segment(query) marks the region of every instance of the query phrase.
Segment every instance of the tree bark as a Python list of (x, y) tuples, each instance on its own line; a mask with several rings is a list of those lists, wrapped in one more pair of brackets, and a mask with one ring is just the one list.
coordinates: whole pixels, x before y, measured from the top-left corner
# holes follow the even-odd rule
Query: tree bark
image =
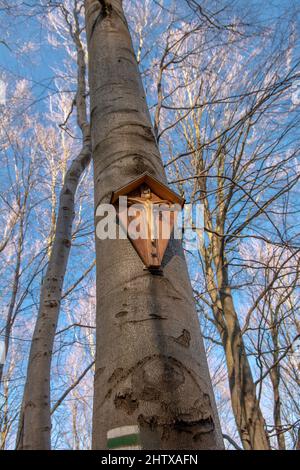
[(82, 148), (78, 156), (73, 160), (69, 169), (66, 174), (60, 196), (57, 220), (53, 245), (46, 273), (41, 289), (39, 311), (32, 340), (22, 407), (19, 422), (19, 427), (16, 445), (17, 449), (32, 450), (46, 450), (51, 448), (51, 422), (50, 399), (50, 374), (54, 340), (62, 296), (62, 290), (71, 246), (73, 221), (75, 216), (75, 195), (81, 177), (91, 158), (91, 149), (90, 128), (87, 118), (86, 104), (85, 63), (84, 51), (80, 41), (78, 23), (73, 36), (77, 51), (77, 62), (78, 72), (76, 100), (77, 116), (78, 125), (81, 130), (83, 141)]
[[(220, 449), (224, 447), (204, 349), (183, 251), (179, 241), (171, 240), (163, 261), (163, 276), (157, 276), (143, 269), (143, 264), (129, 240), (96, 240), (97, 288), (97, 337), (94, 394), (93, 427), (93, 449), (107, 449), (107, 433), (110, 429), (130, 425), (138, 425), (142, 449)], [(89, 78), (91, 105), (91, 129), (93, 153), (95, 192), (95, 206), (108, 202), (113, 191), (146, 171), (166, 183), (166, 178), (153, 130), (139, 71), (121, 1), (86, 0), (86, 21), (89, 57)]]
[[(21, 266), (21, 258), (23, 249), (24, 237), (24, 228), (25, 208), (27, 197), (26, 195), (23, 209), (21, 210), (20, 221), (19, 236), (18, 234), (16, 257), (16, 264), (14, 273), (11, 298), (10, 301), (4, 331), (5, 333), (4, 344), (5, 357), (6, 359), (9, 349), (11, 333), (13, 327), (14, 319), (14, 312), (18, 291)], [(2, 380), (4, 368), (4, 364), (0, 364), (0, 390), (1, 388)]]
[(50, 373), (52, 352), (55, 334), (60, 308), (62, 289), (71, 245), (72, 227), (74, 216), (74, 199), (80, 177), (90, 158), (90, 151), (89, 144), (86, 144), (79, 156), (74, 160), (67, 174), (60, 198), (59, 209), (55, 234), (55, 238), (45, 278), (41, 290), (39, 310), (31, 347), (21, 415), (21, 420), (17, 448), (27, 450), (46, 450), (51, 448), (50, 389)]
[[(204, 226), (208, 229), (210, 243), (202, 243), (201, 254), (204, 260), (207, 287), (212, 303), (212, 309), (216, 326), (221, 337), (226, 359), (228, 377), (232, 408), (235, 420), (244, 450), (269, 450), (270, 446), (264, 420), (256, 394), (256, 389), (246, 351), (238, 316), (234, 304), (228, 276), (228, 263), (226, 257), (226, 246), (224, 242), (224, 232), (226, 213), (230, 199), (230, 195), (224, 196), (224, 179), (218, 178), (217, 211), (215, 224), (209, 205), (207, 197), (203, 197), (204, 211)], [(220, 148), (218, 158), (218, 174), (223, 176), (225, 156), (224, 149)], [(206, 177), (199, 178), (199, 186), (203, 194), (207, 194)]]
[(271, 311), (271, 332), (273, 347), (273, 364), (277, 364), (270, 370), (270, 377), (272, 385), (274, 398), (273, 411), (273, 416), (276, 435), (277, 442), (279, 450), (286, 450), (285, 437), (283, 432), (280, 391), (281, 371), (280, 363), (278, 362), (279, 356), (279, 352), (280, 348), (278, 334), (278, 325), (279, 325), (277, 308), (275, 308), (275, 312)]
[(231, 295), (228, 291), (230, 289), (225, 289), (221, 294), (221, 300), (226, 321), (226, 330), (223, 335), (222, 339), (226, 357), (232, 406), (236, 422), (242, 443), (245, 450), (270, 450), (268, 438), (265, 426), (265, 422), (256, 395), (256, 390), (245, 348), (237, 316), (234, 307)]
[[(212, 235), (211, 253), (215, 270), (215, 276), (217, 284), (213, 290), (218, 293), (218, 302), (217, 317), (215, 313), (216, 322), (223, 344), (226, 359), (232, 407), (241, 441), (245, 450), (269, 450), (270, 446), (264, 420), (256, 394), (256, 390), (250, 366), (246, 352), (238, 317), (236, 312), (228, 279), (228, 265), (224, 251), (224, 245), (222, 240), (218, 236)], [(223, 233), (223, 226), (220, 222), (216, 229), (217, 233)], [(211, 257), (207, 255), (205, 259), (208, 266), (210, 264)], [(212, 277), (210, 282), (214, 283)]]
[(221, 242), (216, 242), (214, 250), (214, 261), (216, 268), (216, 275), (220, 302), (222, 307), (223, 321), (222, 328), (218, 323), (226, 358), (232, 407), (240, 437), (245, 450), (269, 450), (270, 446), (264, 420), (256, 394), (256, 390), (243, 339), (237, 314), (234, 306), (231, 289), (228, 282), (227, 264), (222, 253)]

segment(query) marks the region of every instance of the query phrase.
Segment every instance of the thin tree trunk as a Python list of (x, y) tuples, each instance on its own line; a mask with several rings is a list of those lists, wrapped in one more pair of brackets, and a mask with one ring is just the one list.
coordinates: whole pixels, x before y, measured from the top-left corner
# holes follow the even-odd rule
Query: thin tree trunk
[(277, 364), (270, 371), (270, 377), (272, 385), (274, 398), (273, 413), (274, 424), (275, 428), (278, 447), (279, 450), (284, 450), (286, 449), (284, 432), (283, 434), (282, 430), (283, 430), (281, 414), (281, 407), (280, 384), (281, 374), (280, 367), (280, 363), (278, 363), (279, 355), (278, 327), (278, 316), (275, 308), (275, 312), (271, 312), (272, 317), (271, 332), (272, 339), (273, 343), (273, 364)]
[(73, 161), (66, 175), (60, 196), (57, 221), (55, 229), (55, 236), (46, 274), (44, 278), (41, 290), (39, 310), (31, 346), (25, 387), (16, 447), (20, 449), (48, 450), (51, 446), (50, 378), (51, 361), (56, 328), (59, 315), (63, 284), (71, 245), (72, 233), (72, 226), (75, 214), (75, 195), (81, 177), (91, 158), (90, 130), (86, 112), (85, 62), (84, 51), (81, 45), (78, 26), (73, 38), (77, 48), (78, 86), (76, 97), (77, 119), (83, 138), (83, 145), (80, 153)]
[(36, 325), (33, 335), (26, 380), (21, 417), (22, 423), (17, 447), (24, 449), (43, 450), (50, 449), (50, 433), (51, 429), (50, 410), (50, 373), (52, 352), (55, 334), (60, 308), (62, 289), (71, 245), (72, 227), (74, 216), (74, 200), (77, 187), (81, 176), (90, 159), (90, 147), (88, 141), (79, 155), (73, 162), (66, 176), (60, 198), (58, 215), (54, 242), (45, 278), (41, 290), (40, 305)]
[(274, 423), (278, 448), (280, 450), (286, 450), (285, 442), (285, 438), (284, 434), (282, 430), (283, 429), (281, 415), (281, 401), (279, 389), (280, 379), (280, 370), (279, 366), (276, 366), (271, 369), (270, 374), (273, 390), (274, 397), (273, 414)]
[[(233, 302), (231, 290), (228, 286), (219, 287), (214, 284), (210, 275), (208, 278), (208, 285), (213, 301), (213, 311), (217, 327), (221, 336), (226, 360), (232, 408), (240, 438), (244, 449), (247, 450), (269, 450), (270, 448), (264, 420), (256, 394), (256, 390), (251, 370), (247, 356), (237, 314)], [(220, 293), (216, 299), (215, 292)], [(210, 272), (207, 265), (206, 270)]]
[[(163, 261), (163, 276), (157, 276), (143, 269), (143, 264), (129, 240), (100, 240), (96, 239), (97, 287), (97, 338), (94, 395), (93, 426), (93, 449), (103, 449), (107, 448), (107, 433), (110, 429), (130, 425), (139, 425), (141, 445), (143, 449), (219, 449), (224, 447), (204, 349), (185, 260), (180, 242), (171, 240)], [(89, 56), (89, 76), (91, 103), (91, 129), (93, 149), (95, 192), (95, 205), (109, 202), (112, 191), (146, 171), (165, 182), (164, 170), (152, 127), (146, 100), (121, 1), (86, 0), (86, 20)]]
[[(232, 406), (236, 422), (242, 443), (245, 450), (270, 450), (268, 438), (265, 427), (265, 422), (256, 395), (256, 391), (241, 332), (237, 316), (233, 308), (228, 305), (224, 309), (224, 313), (227, 318), (227, 327), (226, 332), (223, 336), (223, 341), (227, 365)], [(230, 304), (232, 299), (228, 297), (225, 302)]]
[(219, 288), (219, 294), (226, 327), (222, 332), (222, 340), (226, 358), (232, 406), (237, 426), (243, 446), (245, 450), (269, 450), (270, 448), (264, 420), (256, 394), (256, 390), (245, 348), (238, 318), (235, 309), (230, 288), (228, 283), (226, 263), (219, 258), (219, 263), (216, 264), (222, 267), (217, 270), (217, 276)]
[[(265, 427), (265, 423), (256, 394), (256, 390), (245, 348), (238, 317), (234, 304), (228, 280), (228, 264), (226, 258), (223, 235), (224, 229), (226, 208), (224, 194), (224, 181), (221, 177), (218, 181), (218, 211), (216, 219), (216, 226), (213, 231), (213, 220), (206, 197), (204, 200), (204, 224), (211, 232), (211, 242), (207, 247), (203, 244), (201, 251), (205, 264), (207, 286), (212, 300), (215, 322), (222, 340), (226, 361), (232, 408), (242, 445), (245, 450), (266, 450), (270, 449), (268, 437)], [(225, 152), (221, 149), (218, 162), (218, 172), (221, 176), (224, 172)], [(203, 177), (199, 183), (201, 190), (206, 192), (206, 181)]]
[[(14, 320), (13, 315), (15, 307), (18, 292), (19, 284), (22, 250), (23, 252), (24, 232), (24, 226), (25, 210), (27, 198), (27, 193), (24, 202), (24, 207), (20, 211), (20, 225), (18, 239), (17, 243), (16, 262), (13, 281), (11, 298), (10, 301), (4, 331), (5, 333), (4, 344), (5, 357), (6, 359), (9, 349), (11, 332), (12, 330)], [(1, 387), (2, 379), (4, 367), (4, 364), (0, 364), (0, 389)]]

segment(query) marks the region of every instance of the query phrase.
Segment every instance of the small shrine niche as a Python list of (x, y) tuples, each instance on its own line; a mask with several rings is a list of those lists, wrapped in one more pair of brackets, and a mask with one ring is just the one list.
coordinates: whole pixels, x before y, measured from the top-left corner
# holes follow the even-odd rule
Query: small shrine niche
[[(148, 173), (144, 173), (139, 177), (112, 193), (111, 202), (116, 208), (120, 224), (126, 232), (133, 246), (146, 267), (150, 270), (160, 270), (164, 254), (168, 245), (175, 224), (177, 219), (178, 209), (182, 208), (184, 204), (184, 200), (167, 186)], [(119, 201), (122, 196), (126, 196), (127, 200), (127, 207), (120, 209)], [(137, 235), (137, 224), (139, 229)]]

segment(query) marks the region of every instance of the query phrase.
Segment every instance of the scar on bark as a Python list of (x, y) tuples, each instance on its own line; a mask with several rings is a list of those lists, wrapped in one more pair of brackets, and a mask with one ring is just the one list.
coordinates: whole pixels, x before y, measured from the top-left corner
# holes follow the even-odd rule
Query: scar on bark
[(81, 167), (84, 169), (86, 167), (90, 160), (90, 155), (85, 156), (83, 159), (82, 157), (81, 163)]
[(95, 379), (97, 378), (104, 372), (105, 368), (106, 367), (103, 367), (99, 368), (97, 371), (96, 369), (95, 375)]
[(128, 311), (124, 310), (122, 310), (118, 312), (115, 316), (117, 318), (123, 317), (124, 316), (128, 314)]
[(45, 300), (44, 303), (46, 307), (48, 307), (53, 308), (58, 306), (58, 301), (56, 300)]
[(141, 156), (135, 156), (133, 159), (134, 163), (134, 167), (129, 169), (131, 174), (132, 170), (135, 174), (139, 175), (147, 171), (148, 172), (151, 174), (154, 174), (154, 171), (150, 164), (146, 163), (144, 158)]
[[(162, 437), (167, 437), (165, 433), (166, 427), (169, 431), (171, 430), (188, 433), (193, 435), (193, 439), (196, 443), (201, 439), (203, 434), (207, 434), (213, 432), (215, 428), (213, 417), (211, 411), (210, 397), (204, 393), (201, 399), (197, 399), (193, 404), (189, 404), (186, 408), (176, 408), (172, 402), (161, 402), (161, 409), (165, 412), (156, 419), (156, 427), (163, 429)], [(139, 417), (143, 422), (144, 425), (149, 425), (149, 419), (151, 422), (151, 416), (140, 415)]]
[(116, 395), (114, 399), (114, 403), (116, 408), (118, 409), (122, 409), (123, 410), (129, 415), (133, 414), (136, 409), (138, 408), (139, 404), (138, 400), (130, 389), (127, 389), (121, 393)]
[(184, 347), (188, 348), (190, 344), (191, 336), (189, 331), (183, 328), (182, 333), (179, 337), (175, 338), (173, 338), (174, 341), (179, 344), (183, 346)]
[(139, 126), (143, 129), (144, 137), (145, 139), (150, 141), (152, 142), (156, 142), (155, 137), (153, 133), (152, 128), (149, 126), (141, 125)]
[(192, 438), (195, 443), (201, 441), (203, 435), (213, 432), (215, 428), (213, 420), (211, 416), (207, 418), (203, 419), (199, 419), (194, 421), (186, 421), (182, 418), (176, 419), (173, 421), (164, 423), (160, 422), (160, 417), (155, 415), (153, 416), (147, 416), (140, 414), (137, 419), (140, 427), (154, 432), (158, 428), (161, 432), (161, 439), (166, 442), (169, 438), (172, 430), (179, 432), (183, 432), (194, 435)]
[(113, 10), (111, 3), (106, 1), (107, 0), (98, 0), (101, 7), (100, 11), (95, 20), (92, 26), (91, 32), (91, 36), (89, 37), (92, 37), (95, 29), (98, 23), (102, 20), (108, 17), (110, 17)]
[(123, 368), (117, 368), (112, 374), (108, 380), (109, 384), (110, 383), (117, 380), (121, 377), (123, 376), (123, 370), (124, 372)]
[(144, 318), (139, 320), (130, 320), (123, 322), (123, 326), (125, 324), (133, 324), (142, 323), (147, 321), (160, 320), (166, 320), (169, 318), (154, 314), (150, 314), (148, 318)]
[[(131, 369), (131, 386), (118, 391), (114, 397), (114, 404), (117, 409), (123, 410), (126, 414), (131, 415), (139, 410), (138, 422), (145, 432), (158, 430), (162, 440), (168, 440), (172, 432), (188, 433), (195, 442), (200, 441), (205, 434), (213, 433), (215, 427), (209, 394), (202, 390), (201, 385), (196, 380), (191, 372), (178, 360), (169, 356), (152, 355), (145, 360), (139, 362), (138, 366)], [(190, 395), (182, 398), (182, 385), (188, 380), (187, 389), (191, 391)], [(181, 390), (181, 401), (174, 403), (174, 393), (177, 389)], [(189, 332), (184, 329), (180, 339), (189, 342)], [(118, 378), (127, 379), (129, 370), (117, 374)], [(149, 402), (156, 402), (154, 415), (149, 408)], [(156, 361), (160, 361), (160, 371), (157, 366)], [(198, 388), (191, 388), (193, 384)], [(163, 358), (165, 362), (161, 363)]]

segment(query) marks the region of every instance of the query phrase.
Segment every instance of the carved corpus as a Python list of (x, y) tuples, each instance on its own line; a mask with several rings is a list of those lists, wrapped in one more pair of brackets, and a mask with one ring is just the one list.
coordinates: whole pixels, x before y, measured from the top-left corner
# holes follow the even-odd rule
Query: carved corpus
[(112, 193), (111, 202), (116, 208), (121, 229), (126, 233), (132, 244), (146, 267), (151, 270), (160, 268), (162, 261), (165, 252), (177, 218), (178, 212), (184, 204), (184, 200), (167, 186), (152, 176), (148, 173), (144, 173), (139, 177), (116, 191)]

